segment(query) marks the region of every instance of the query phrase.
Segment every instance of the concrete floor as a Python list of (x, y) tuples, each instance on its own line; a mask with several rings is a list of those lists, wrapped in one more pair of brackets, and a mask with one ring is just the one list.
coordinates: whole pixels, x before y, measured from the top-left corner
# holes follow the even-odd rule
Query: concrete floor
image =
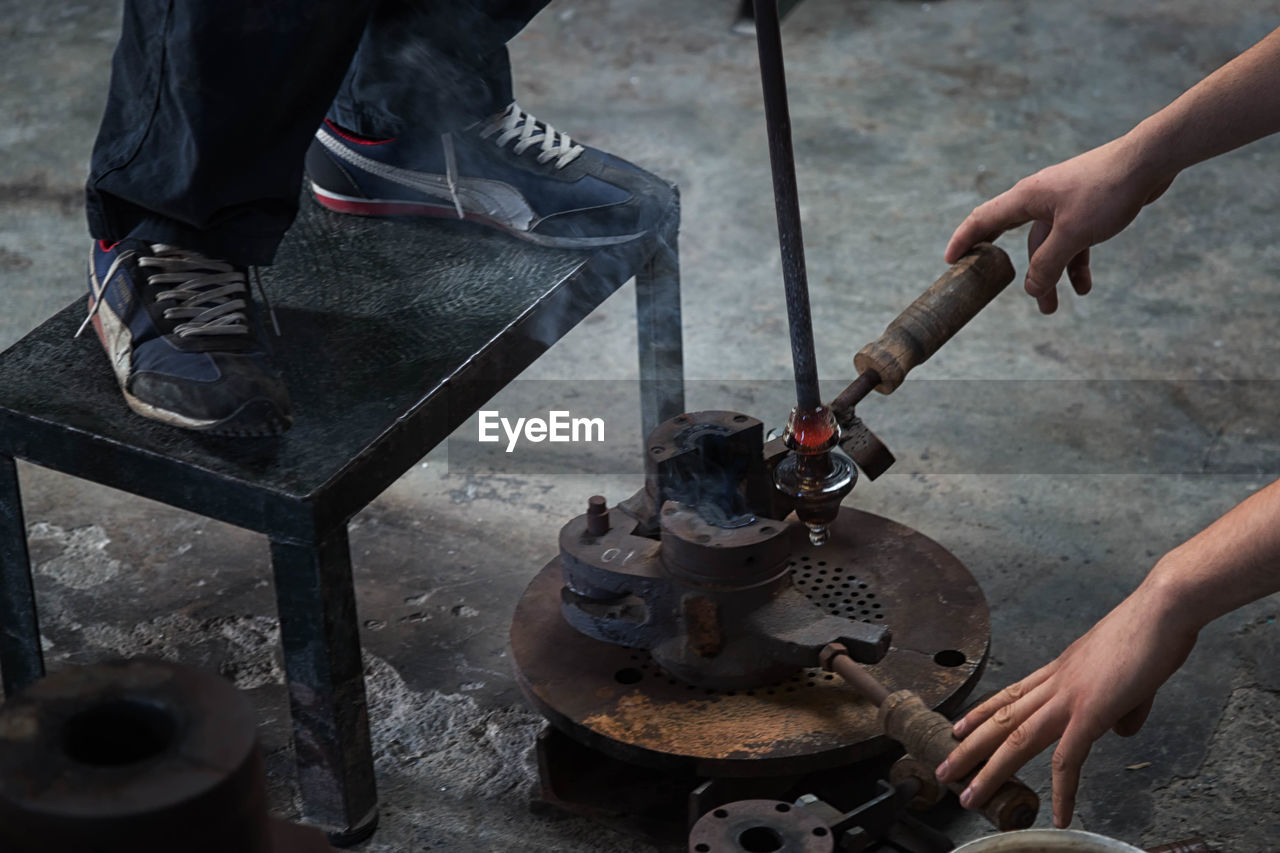
[[(983, 689), (1019, 678), (1050, 659), (1134, 587), (1156, 558), (1276, 475), (1277, 369), (1277, 142), (1272, 139), (1191, 170), (1127, 232), (1095, 252), (1096, 293), (1045, 319), (1014, 287), (895, 397), (869, 401), (861, 414), (899, 454), (894, 473), (854, 491), (852, 503), (920, 529), (955, 552), (982, 582), (993, 608), (993, 657)], [(808, 0), (787, 23), (785, 33), (819, 359), (834, 392), (850, 375), (849, 356), (940, 272), (948, 234), (973, 206), (1026, 174), (1119, 134), (1274, 27), (1280, 4), (1223, 0), (1033, 3), (1028, 0)], [(533, 805), (528, 749), (539, 721), (521, 702), (504, 651), (507, 620), (524, 584), (555, 551), (555, 528), (596, 491), (618, 500), (640, 486), (632, 465), (557, 474), (452, 471), (441, 448), (353, 521), (352, 532), (383, 804), (382, 827), (363, 851), (653, 849)], [(789, 367), (754, 43), (729, 34), (732, 0), (557, 0), (512, 46), (521, 104), (591, 144), (622, 154), (679, 183), (685, 203), (681, 251), (690, 408), (739, 408), (779, 425), (786, 414)], [(263, 538), (25, 465), (26, 508), (51, 667), (121, 655), (156, 654), (223, 672), (251, 694), (260, 711), (277, 812), (294, 813), (291, 755)], [(1280, 750), (1280, 631), (1269, 599), (1212, 624), (1137, 738), (1100, 740), (1086, 765), (1075, 825), (1149, 845), (1202, 833), (1223, 851), (1280, 849), (1276, 776), (1264, 771)], [(85, 236), (79, 200), (119, 16), (112, 3), (0, 3), (0, 294), (0, 347), (82, 294)], [(627, 287), (537, 363), (520, 383), (496, 402), (515, 411), (582, 374), (585, 353), (598, 384), (574, 385), (581, 407), (629, 397), (635, 373), (632, 301)], [(1023, 772), (1048, 797), (1047, 759)], [(983, 833), (973, 822), (957, 825), (957, 841)], [(1020, 267), (1020, 233), (1003, 240)]]

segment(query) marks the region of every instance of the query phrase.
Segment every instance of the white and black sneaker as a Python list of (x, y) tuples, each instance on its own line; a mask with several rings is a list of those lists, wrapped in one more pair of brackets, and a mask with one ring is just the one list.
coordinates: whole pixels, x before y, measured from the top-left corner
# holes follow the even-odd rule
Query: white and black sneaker
[(504, 112), (459, 132), (415, 138), (368, 139), (326, 120), (317, 132), (306, 157), (306, 168), (318, 203), (341, 213), (381, 216), (410, 215), (462, 218), (498, 227), (524, 240), (546, 246), (576, 248), (613, 245), (635, 239), (653, 228), (675, 196), (673, 188), (656, 176), (614, 156), (580, 144), (525, 112), (513, 102)]

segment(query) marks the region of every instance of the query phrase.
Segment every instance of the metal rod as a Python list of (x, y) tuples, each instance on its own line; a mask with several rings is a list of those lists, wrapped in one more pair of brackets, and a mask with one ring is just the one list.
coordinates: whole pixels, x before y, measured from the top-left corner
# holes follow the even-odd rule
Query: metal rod
[(843, 391), (830, 403), (829, 407), (835, 415), (841, 426), (847, 426), (849, 420), (853, 417), (855, 405), (868, 395), (882, 381), (877, 370), (869, 369), (862, 373)]
[(793, 150), (781, 42), (777, 0), (757, 0), (755, 7), (756, 30), (780, 245), (798, 409), (811, 410), (821, 407), (806, 273)]
[(883, 704), (886, 698), (890, 695), (890, 691), (866, 670), (852, 659), (842, 644), (830, 644), (823, 650), (827, 660), (826, 667), (842, 677), (842, 679), (877, 707)]

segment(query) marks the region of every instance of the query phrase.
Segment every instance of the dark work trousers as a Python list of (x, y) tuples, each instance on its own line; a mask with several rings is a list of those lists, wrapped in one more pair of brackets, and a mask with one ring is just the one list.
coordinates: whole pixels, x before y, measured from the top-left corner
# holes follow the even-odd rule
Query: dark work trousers
[(268, 264), (297, 211), (305, 151), (324, 116), (361, 135), (422, 137), (424, 144), (437, 143), (439, 135), (500, 111), (512, 101), (511, 73), (505, 44), (550, 0), (126, 0), (121, 38), (114, 55), (106, 109), (93, 152), (86, 194), (91, 236), (110, 242), (129, 237), (174, 245), (240, 264)]

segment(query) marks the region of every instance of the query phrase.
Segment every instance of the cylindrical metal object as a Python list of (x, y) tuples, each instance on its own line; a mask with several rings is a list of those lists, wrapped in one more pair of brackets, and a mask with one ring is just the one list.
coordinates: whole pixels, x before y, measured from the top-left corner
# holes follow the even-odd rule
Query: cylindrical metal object
[(849, 656), (848, 651), (844, 645), (839, 643), (832, 643), (825, 647), (820, 654), (820, 662), (824, 669), (836, 672), (846, 682), (877, 707), (881, 706), (890, 694), (889, 690)]
[(804, 254), (803, 242), (778, 14), (777, 0), (757, 0), (755, 7), (757, 40), (779, 236), (798, 408), (802, 410), (815, 409), (821, 405)]
[(588, 500), (586, 525), (588, 534), (596, 537), (601, 536), (608, 532), (610, 528), (609, 512), (606, 499), (600, 495), (593, 495)]
[(872, 369), (861, 374), (834, 399), (829, 407), (843, 428), (854, 416), (854, 407), (881, 383), (880, 375)]
[(875, 390), (889, 394), (900, 385), (909, 371), (927, 360), (1012, 281), (1014, 270), (1006, 252), (989, 243), (980, 243), (936, 281), (889, 325), (880, 337), (863, 348), (854, 358), (855, 367), (860, 374), (875, 371), (881, 379)]
[[(913, 691), (901, 690), (888, 695), (880, 705), (879, 720), (886, 734), (903, 745), (909, 754), (924, 763), (927, 768), (935, 767), (948, 757), (959, 742), (952, 733), (952, 721), (928, 708)], [(1033, 823), (1039, 808), (1038, 795), (1015, 777), (1004, 782), (978, 811), (1000, 830), (1025, 829)], [(958, 782), (948, 783), (948, 787), (957, 793), (964, 791), (972, 776)]]
[(276, 853), (330, 850), (322, 833), (271, 819), (267, 810), (264, 773), (252, 705), (232, 684), (217, 676), (166, 662), (138, 660), (113, 662), (62, 670), (33, 685), (0, 708), (0, 849), (8, 853), (170, 853), (176, 849), (188, 853)]

